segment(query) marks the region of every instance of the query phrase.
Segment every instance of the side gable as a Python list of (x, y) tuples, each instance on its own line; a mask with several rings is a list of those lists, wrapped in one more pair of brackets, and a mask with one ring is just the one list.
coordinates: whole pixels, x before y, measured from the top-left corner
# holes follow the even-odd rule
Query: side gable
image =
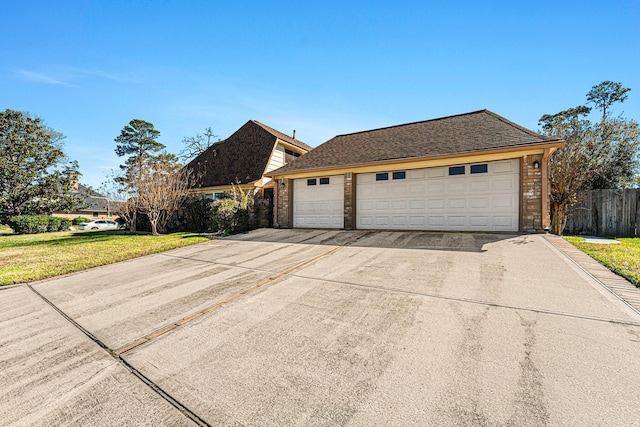
[(259, 185), (263, 184), (263, 174), (284, 165), (284, 160), (280, 163), (276, 161), (273, 167), (269, 167), (278, 146), (282, 145), (284, 150), (290, 148), (302, 154), (309, 151), (311, 147), (280, 132), (256, 121), (250, 120), (228, 138), (214, 144), (184, 167), (191, 170), (196, 178), (191, 188), (227, 187), (237, 183), (244, 184), (254, 183)]

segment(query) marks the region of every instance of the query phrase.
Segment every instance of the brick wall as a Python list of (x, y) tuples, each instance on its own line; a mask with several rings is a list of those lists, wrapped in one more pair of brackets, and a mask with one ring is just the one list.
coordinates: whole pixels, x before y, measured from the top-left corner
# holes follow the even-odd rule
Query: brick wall
[(344, 228), (348, 230), (352, 230), (356, 228), (355, 198), (355, 180), (356, 174), (349, 172), (344, 174)]
[[(542, 204), (543, 190), (543, 182), (542, 178), (543, 164), (542, 155), (531, 155), (525, 156), (521, 159), (521, 208), (520, 229), (525, 232), (531, 232), (535, 231), (539, 232), (544, 231), (543, 222)], [(536, 169), (533, 164), (537, 161), (541, 167)], [(543, 196), (548, 197), (548, 188)], [(548, 211), (545, 215), (548, 215)]]
[[(293, 224), (293, 217), (292, 219), (293, 209), (292, 201), (293, 193), (293, 180), (289, 179), (285, 179), (283, 180), (279, 180), (278, 179), (276, 193), (277, 191), (275, 204), (276, 210), (274, 221), (274, 228), (292, 228)], [(284, 182), (284, 187), (280, 189), (280, 183)]]

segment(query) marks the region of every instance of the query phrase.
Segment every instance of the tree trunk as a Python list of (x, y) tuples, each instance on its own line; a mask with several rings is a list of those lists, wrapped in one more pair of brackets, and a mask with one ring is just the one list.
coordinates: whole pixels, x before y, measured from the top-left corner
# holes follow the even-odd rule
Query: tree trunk
[(136, 233), (136, 227), (137, 217), (137, 213), (135, 212), (134, 211), (130, 219), (129, 225), (129, 229), (130, 233)]
[(568, 208), (567, 204), (559, 203), (552, 202), (552, 233), (558, 235), (562, 235), (567, 222), (567, 218)]

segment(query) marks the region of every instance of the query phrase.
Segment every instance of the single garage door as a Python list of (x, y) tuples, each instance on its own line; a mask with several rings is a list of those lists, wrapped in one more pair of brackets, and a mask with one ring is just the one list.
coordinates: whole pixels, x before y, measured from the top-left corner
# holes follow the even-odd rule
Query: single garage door
[(356, 193), (357, 197), (357, 228), (365, 229), (452, 230), (517, 231), (519, 214), (519, 158), (501, 161), (411, 170), (361, 174), (357, 175)]
[(343, 187), (344, 183), (344, 175), (298, 179), (294, 180), (294, 210), (293, 219), (294, 227), (309, 228), (342, 228), (344, 223), (344, 191)]

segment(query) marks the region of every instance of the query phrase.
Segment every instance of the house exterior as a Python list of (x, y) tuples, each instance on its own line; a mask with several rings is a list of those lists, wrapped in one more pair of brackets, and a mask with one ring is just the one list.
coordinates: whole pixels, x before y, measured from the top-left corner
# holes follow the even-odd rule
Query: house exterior
[(523, 232), (547, 230), (550, 224), (549, 206), (548, 162), (550, 154), (565, 143), (559, 139), (546, 137), (516, 124), (488, 110), (482, 110), (459, 115), (337, 136), (291, 163), (265, 174), (277, 181), (274, 226), (285, 228), (297, 227), (310, 228), (487, 231)]
[(69, 219), (73, 219), (79, 217), (83, 217), (91, 219), (109, 219), (113, 220), (118, 216), (113, 213), (117, 209), (118, 202), (110, 201), (110, 199), (94, 191), (90, 188), (82, 184), (77, 183), (72, 193), (82, 200), (78, 209), (72, 212), (55, 212), (51, 215), (58, 217)]
[(204, 152), (184, 167), (191, 170), (195, 179), (190, 190), (191, 194), (197, 194), (211, 200), (223, 198), (227, 192), (232, 191), (232, 185), (238, 185), (245, 189), (257, 189), (263, 199), (273, 199), (273, 182), (271, 177), (264, 176), (265, 174), (279, 168), (313, 148), (296, 139), (254, 120), (250, 120), (225, 140), (215, 143)]

